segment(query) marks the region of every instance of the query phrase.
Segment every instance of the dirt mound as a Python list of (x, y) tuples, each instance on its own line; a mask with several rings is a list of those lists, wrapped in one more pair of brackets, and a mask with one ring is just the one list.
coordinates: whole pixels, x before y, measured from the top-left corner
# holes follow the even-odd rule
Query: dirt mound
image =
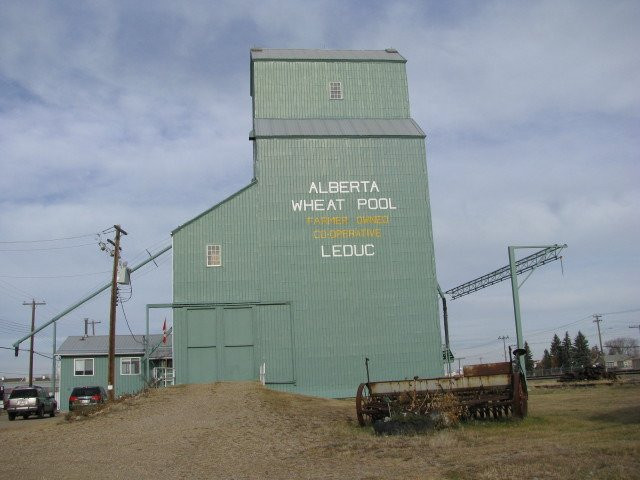
[[(287, 478), (291, 464), (306, 464), (305, 450), (318, 448), (318, 436), (330, 442), (339, 430), (355, 424), (353, 402), (308, 397), (271, 391), (254, 382), (235, 383), (184, 385), (151, 391), (108, 406), (103, 410), (73, 422), (61, 420), (20, 436), (12, 447), (16, 452), (32, 450), (34, 442), (42, 444), (42, 438), (51, 438), (39, 453), (37, 464), (30, 460), (20, 461), (20, 455), (11, 456), (13, 467), (27, 478), (86, 478), (88, 460), (93, 465), (90, 476), (99, 478), (111, 471), (118, 478), (156, 478), (160, 476), (178, 478)], [(71, 452), (83, 452), (75, 456)]]

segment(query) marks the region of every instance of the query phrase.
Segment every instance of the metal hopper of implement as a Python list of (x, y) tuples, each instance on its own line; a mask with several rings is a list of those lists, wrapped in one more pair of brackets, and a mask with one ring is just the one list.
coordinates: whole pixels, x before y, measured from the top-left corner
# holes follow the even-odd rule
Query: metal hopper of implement
[[(359, 424), (364, 427), (365, 423), (383, 419), (397, 413), (428, 415), (445, 395), (456, 403), (463, 418), (496, 419), (512, 416), (523, 419), (527, 414), (527, 406), (528, 398), (525, 377), (518, 366), (520, 362), (504, 362), (464, 366), (464, 375), (459, 377), (444, 377), (423, 379), (416, 377), (412, 380), (370, 382), (362, 383), (358, 388), (356, 398), (356, 411)], [(516, 359), (523, 354), (524, 350), (515, 350)]]

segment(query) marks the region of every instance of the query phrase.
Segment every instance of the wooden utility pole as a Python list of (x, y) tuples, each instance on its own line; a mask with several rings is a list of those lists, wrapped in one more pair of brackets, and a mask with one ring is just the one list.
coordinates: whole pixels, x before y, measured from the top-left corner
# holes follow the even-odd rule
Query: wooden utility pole
[(35, 319), (35, 310), (37, 305), (45, 305), (47, 302), (37, 302), (33, 298), (31, 302), (23, 302), (23, 305), (31, 305), (32, 309), (31, 327), (30, 346), (29, 374), (29, 386), (33, 386), (33, 359), (34, 341)]
[(115, 238), (115, 242), (108, 240), (114, 247), (114, 258), (112, 279), (111, 292), (110, 324), (109, 329), (108, 384), (108, 397), (109, 401), (115, 400), (115, 337), (116, 315), (117, 293), (117, 278), (120, 249), (120, 238), (121, 234), (127, 235), (127, 232), (122, 229), (119, 225), (114, 225), (116, 233)]
[(604, 367), (606, 372), (607, 369), (602, 342), (600, 327), (600, 323), (602, 320), (602, 315), (598, 314), (595, 314), (591, 316), (595, 317), (594, 318), (593, 322), (597, 324), (598, 335), (599, 339), (600, 350), (600, 354), (602, 358), (602, 364)]

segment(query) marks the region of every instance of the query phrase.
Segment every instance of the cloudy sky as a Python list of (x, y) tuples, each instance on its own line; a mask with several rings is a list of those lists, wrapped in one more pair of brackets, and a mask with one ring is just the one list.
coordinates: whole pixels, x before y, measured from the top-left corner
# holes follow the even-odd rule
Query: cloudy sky
[[(631, 1), (467, 2), (413, 1), (210, 1), (3, 1), (0, 7), (0, 347), (8, 347), (28, 330), (31, 298), (47, 303), (37, 308), (37, 324), (41, 324), (108, 281), (111, 258), (97, 247), (97, 234), (118, 223), (130, 234), (123, 238), (124, 258), (133, 266), (170, 242), (170, 231), (248, 183), (251, 177), (249, 50), (252, 46), (279, 48), (372, 49), (397, 48), (407, 61), (412, 116), (427, 133), (428, 170), (439, 283), (445, 290), (507, 264), (507, 245), (568, 243), (563, 260), (538, 269), (521, 289), (524, 334), (539, 357), (555, 331), (575, 336), (580, 329), (594, 346), (597, 336), (591, 314), (604, 312), (603, 339), (640, 334), (628, 326), (640, 324), (640, 55), (640, 3)], [(449, 303), (452, 350), (467, 364), (501, 359), (503, 334), (515, 339), (510, 284), (506, 282)], [(144, 332), (144, 304), (171, 301), (171, 255), (167, 254), (134, 273), (132, 298), (122, 305), (132, 331)], [(105, 293), (60, 320), (56, 338), (82, 334), (84, 317), (99, 321), (95, 333), (108, 334), (108, 297)], [(24, 374), (28, 369), (28, 355), (0, 349), (0, 375)], [(52, 328), (37, 335), (36, 351), (51, 356)], [(36, 373), (50, 373), (50, 359), (36, 356)], [(159, 331), (167, 311), (152, 315), (152, 331)], [(117, 333), (128, 333), (123, 312), (119, 308)]]

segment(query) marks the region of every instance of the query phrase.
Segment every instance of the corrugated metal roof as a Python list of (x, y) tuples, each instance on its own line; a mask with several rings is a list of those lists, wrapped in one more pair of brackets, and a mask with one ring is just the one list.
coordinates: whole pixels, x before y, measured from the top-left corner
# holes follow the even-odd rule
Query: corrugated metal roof
[[(56, 351), (56, 355), (67, 356), (92, 355), (107, 355), (109, 348), (109, 336), (105, 335), (84, 337), (80, 336), (71, 336), (66, 339)], [(143, 335), (135, 335), (135, 338), (130, 335), (116, 335), (115, 342), (115, 351), (116, 355), (144, 355)], [(159, 347), (152, 353), (151, 358), (172, 358), (171, 335), (168, 335), (167, 344)], [(149, 336), (149, 346), (152, 348), (162, 341), (162, 334), (154, 334)]]
[(270, 60), (333, 61), (381, 61), (406, 62), (406, 59), (399, 54), (396, 50), (391, 48), (384, 50), (332, 50), (310, 49), (273, 49), (251, 48), (251, 58), (253, 61)]
[(404, 119), (254, 119), (254, 129), (251, 133), (252, 138), (288, 137), (410, 137), (417, 137), (424, 138), (426, 135), (412, 118)]

